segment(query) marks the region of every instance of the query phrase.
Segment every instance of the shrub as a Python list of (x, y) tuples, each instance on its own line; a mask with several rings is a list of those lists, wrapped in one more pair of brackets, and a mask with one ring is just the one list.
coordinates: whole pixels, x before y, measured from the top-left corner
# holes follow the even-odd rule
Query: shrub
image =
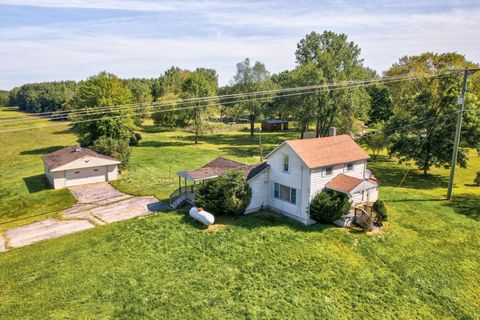
[(93, 145), (92, 145), (91, 149), (98, 152), (115, 158), (121, 161), (120, 169), (124, 169), (128, 164), (131, 154), (131, 148), (128, 141), (124, 140), (119, 140), (111, 138), (105, 136), (101, 136), (101, 137), (94, 141)]
[(379, 214), (383, 221), (387, 221), (388, 219), (388, 214), (387, 209), (383, 201), (379, 199), (373, 204), (373, 210)]
[(214, 179), (206, 181), (205, 184), (200, 186), (196, 193), (195, 205), (206, 209), (220, 215), (235, 215), (237, 216), (243, 214), (250, 203), (252, 193), (243, 171), (235, 170), (231, 170), (224, 176)]
[(141, 134), (138, 132), (134, 132), (132, 136), (129, 141), (129, 145), (132, 146), (137, 146), (142, 138)]
[(346, 214), (350, 210), (351, 206), (348, 195), (332, 190), (327, 189), (319, 193), (314, 197), (310, 205), (310, 215), (312, 219), (318, 222), (326, 223), (330, 223), (338, 219), (342, 216)]
[(478, 186), (480, 186), (480, 171), (476, 173), (476, 178), (475, 176), (474, 183)]

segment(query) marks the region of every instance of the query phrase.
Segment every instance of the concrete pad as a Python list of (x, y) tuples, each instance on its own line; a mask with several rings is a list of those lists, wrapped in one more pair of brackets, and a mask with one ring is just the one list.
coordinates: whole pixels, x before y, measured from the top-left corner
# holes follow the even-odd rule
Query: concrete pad
[(88, 211), (88, 213), (107, 223), (130, 219), (135, 217), (147, 215), (154, 211), (160, 210), (164, 206), (155, 197), (151, 196), (145, 197), (136, 197), (104, 206), (98, 207)]
[[(60, 214), (63, 219), (73, 219), (77, 220), (81, 219), (90, 221), (96, 225), (103, 225), (106, 223), (93, 216), (87, 211), (76, 212), (66, 213), (65, 211)], [(96, 206), (92, 206), (92, 208), (94, 207)]]
[(126, 195), (122, 193), (109, 184), (105, 182), (90, 184), (69, 187), (70, 191), (77, 200), (81, 203), (95, 203), (101, 201), (104, 203), (113, 202), (120, 200), (126, 196)]
[(98, 205), (92, 204), (76, 204), (71, 207), (61, 212), (61, 215), (67, 215), (84, 212), (85, 211), (93, 208), (97, 206)]
[(71, 220), (61, 221), (51, 218), (34, 223), (6, 230), (6, 234), (9, 240), (9, 247), (20, 247), (48, 239), (55, 238), (65, 235), (93, 228), (96, 227), (91, 222), (84, 220)]
[(0, 237), (0, 252), (2, 252), (6, 251), (6, 246), (4, 237), (1, 234)]

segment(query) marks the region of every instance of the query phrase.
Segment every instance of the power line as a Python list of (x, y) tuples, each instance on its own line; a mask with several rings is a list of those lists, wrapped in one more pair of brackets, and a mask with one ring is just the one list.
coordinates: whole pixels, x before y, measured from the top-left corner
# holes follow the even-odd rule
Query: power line
[[(133, 106), (139, 106), (133, 109), (144, 109), (156, 106), (180, 104), (200, 102), (207, 102), (224, 98), (247, 97), (252, 97), (260, 95), (291, 92), (297, 91), (313, 90), (340, 87), (347, 87), (353, 84), (359, 84), (368, 85), (380, 83), (387, 83), (394, 80), (402, 81), (413, 80), (423, 78), (434, 77), (440, 75), (440, 73), (432, 74), (412, 76), (407, 75), (401, 76), (384, 77), (380, 79), (358, 80), (354, 80), (332, 83), (307, 86), (286, 88), (260, 91), (253, 92), (222, 95), (186, 99), (155, 102), (151, 104), (144, 103), (138, 104), (131, 104), (112, 106), (106, 106), (95, 108), (87, 108), (72, 110), (71, 111), (47, 112), (44, 114), (52, 114), (43, 116), (42, 113), (34, 113), (39, 117), (36, 119), (27, 119), (21, 122), (39, 121), (43, 119), (60, 120), (72, 116), (86, 114), (97, 114), (114, 112), (131, 108)], [(5, 125), (10, 123), (1, 121), (7, 121), (16, 116), (4, 116), (9, 119), (0, 119), (0, 123)], [(116, 108), (116, 110), (111, 110), (111, 108)]]
[[(134, 114), (129, 114), (89, 119), (69, 122), (69, 124), (88, 122), (108, 119), (113, 118), (129, 117), (137, 115), (143, 115), (143, 113), (132, 113)], [(54, 124), (41, 126), (21, 128), (16, 128), (0, 131), (0, 133), (18, 131), (24, 130), (37, 129), (47, 127), (57, 126), (64, 125), (63, 123)], [(185, 107), (181, 108), (167, 109), (150, 112), (151, 114), (167, 112), (172, 112), (205, 107), (204, 106), (200, 106), (195, 106)], [(360, 87), (377, 84), (379, 82), (372, 82), (372, 83), (352, 85), (333, 88), (328, 90), (332, 91), (335, 90), (342, 90), (351, 88)], [(285, 94), (277, 96), (277, 98), (306, 94), (318, 93), (319, 88), (315, 88), (310, 91), (289, 94)], [(251, 98), (247, 98), (249, 99), (229, 101), (220, 103), (220, 105), (237, 104), (235, 103), (250, 101)], [(409, 80), (418, 79), (418, 76), (413, 78), (395, 80), (383, 81), (381, 83), (390, 83)], [(29, 124), (24, 122), (17, 122), (13, 123), (7, 123), (10, 125), (21, 124)], [(112, 110), (107, 113), (115, 112), (119, 112), (116, 110)], [(261, 99), (270, 99), (270, 97), (262, 97)], [(3, 123), (4, 126), (8, 124)], [(326, 91), (325, 89), (320, 91)]]
[[(100, 118), (87, 119), (83, 120), (73, 121), (68, 122), (69, 125), (79, 123), (83, 123), (110, 119), (126, 117), (130, 117), (138, 115), (142, 115), (144, 113), (132, 113), (134, 114), (129, 114), (112, 116), (108, 116)], [(57, 123), (54, 124), (39, 126), (30, 127), (14, 128), (0, 131), (0, 133), (12, 132), (19, 131), (44, 128), (58, 126), (62, 126), (66, 123)], [(154, 111), (149, 113), (152, 114), (170, 112), (177, 112), (186, 110), (190, 110), (199, 108), (203, 108), (205, 106), (200, 106), (196, 105), (198, 106), (193, 106), (180, 108), (168, 109)], [(308, 94), (319, 93), (318, 88), (314, 91), (305, 92), (297, 93), (285, 94), (278, 96), (279, 98), (293, 96)], [(241, 102), (245, 102), (250, 101), (250, 98), (240, 100), (235, 100), (222, 103), (222, 105), (228, 105), (235, 104)], [(359, 84), (354, 86), (334, 88), (328, 90), (332, 91), (337, 90), (342, 90), (360, 87), (363, 87), (364, 85)], [(269, 99), (269, 97), (258, 98), (261, 99)], [(391, 83), (389, 82), (383, 82), (386, 83)], [(393, 80), (390, 82), (394, 82)]]
[[(144, 109), (153, 106), (180, 104), (200, 102), (229, 98), (253, 96), (277, 93), (282, 93), (294, 91), (300, 91), (330, 88), (341, 86), (347, 86), (350, 84), (361, 84), (380, 83), (392, 80), (409, 80), (419, 78), (418, 76), (414, 77), (410, 76), (398, 76), (396, 77), (390, 77), (382, 79), (359, 80), (355, 80), (336, 83), (313, 85), (311, 86), (295, 87), (245, 93), (229, 94), (225, 95), (204, 97), (165, 101), (155, 102), (151, 104), (144, 103), (140, 104), (134, 104), (111, 106), (107, 106), (95, 108), (86, 108), (67, 111), (62, 111), (49, 116), (41, 116), (40, 113), (36, 113), (35, 115), (40, 115), (37, 119), (27, 119), (22, 122), (37, 121), (44, 119), (60, 120), (73, 114), (73, 116), (88, 113), (89, 115), (102, 112), (107, 113), (131, 108), (132, 106), (139, 105), (133, 109)], [(0, 122), (0, 124), (9, 124), (4, 122)], [(112, 110), (112, 108), (116, 108), (116, 110)], [(8, 121), (9, 119), (1, 121)]]

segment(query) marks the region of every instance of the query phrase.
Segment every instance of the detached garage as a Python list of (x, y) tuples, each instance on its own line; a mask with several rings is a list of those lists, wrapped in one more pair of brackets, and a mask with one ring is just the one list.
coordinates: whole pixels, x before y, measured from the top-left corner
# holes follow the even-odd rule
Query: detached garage
[(118, 165), (121, 163), (117, 159), (101, 154), (89, 149), (78, 146), (70, 146), (51, 153), (43, 157), (45, 174), (51, 185), (56, 189), (72, 186), (107, 181), (116, 180), (118, 175)]

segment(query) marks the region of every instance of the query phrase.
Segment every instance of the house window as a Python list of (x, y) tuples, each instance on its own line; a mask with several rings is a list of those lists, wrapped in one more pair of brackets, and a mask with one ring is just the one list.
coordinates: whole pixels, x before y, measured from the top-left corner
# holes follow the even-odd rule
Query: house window
[(328, 176), (332, 174), (333, 172), (333, 166), (328, 166), (330, 167), (326, 167), (325, 170), (325, 176)]
[(276, 183), (274, 185), (274, 197), (281, 200), (294, 204), (296, 204), (296, 196), (297, 196), (295, 188), (292, 188)]
[(289, 172), (289, 156), (287, 155), (284, 156), (283, 171), (285, 172)]
[(354, 168), (354, 164), (352, 163), (347, 163), (345, 167), (346, 171), (352, 171)]

